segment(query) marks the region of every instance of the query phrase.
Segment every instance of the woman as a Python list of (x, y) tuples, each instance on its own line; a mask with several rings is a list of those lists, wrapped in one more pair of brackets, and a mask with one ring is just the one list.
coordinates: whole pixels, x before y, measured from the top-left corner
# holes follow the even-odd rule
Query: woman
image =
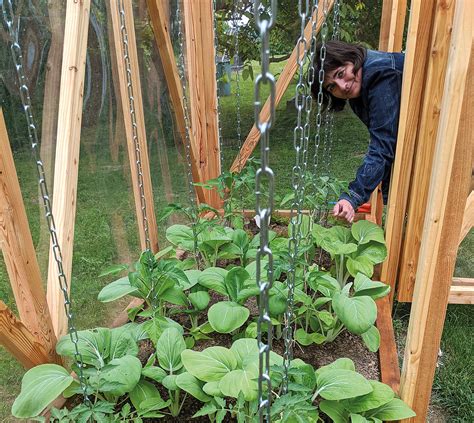
[[(345, 219), (349, 222), (353, 221), (356, 209), (362, 204), (368, 201), (371, 193), (381, 181), (384, 201), (386, 204), (392, 164), (394, 157), (397, 138), (404, 56), (402, 53), (388, 53), (370, 50), (340, 41), (328, 41), (326, 45), (326, 55), (323, 66), (324, 74), (323, 90), (325, 101), (329, 108), (338, 111), (343, 109), (347, 101), (355, 113), (368, 128), (370, 136), (370, 143), (362, 165), (358, 168), (355, 178), (349, 185), (348, 192), (342, 194), (333, 209), (334, 216)], [(318, 47), (315, 66), (320, 69), (320, 46)], [(311, 88), (315, 98), (319, 89), (317, 81)]]

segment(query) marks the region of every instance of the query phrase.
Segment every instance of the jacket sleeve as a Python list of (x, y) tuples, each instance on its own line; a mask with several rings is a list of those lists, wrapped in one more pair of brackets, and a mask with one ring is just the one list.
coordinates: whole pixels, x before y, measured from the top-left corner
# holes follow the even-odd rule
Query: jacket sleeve
[(355, 209), (369, 200), (371, 194), (387, 173), (393, 163), (397, 138), (401, 91), (402, 73), (393, 69), (384, 69), (375, 72), (369, 80), (368, 103), (368, 128), (370, 136), (370, 143), (362, 164), (357, 170), (355, 178), (349, 185), (348, 192), (343, 193), (340, 198), (348, 200)]

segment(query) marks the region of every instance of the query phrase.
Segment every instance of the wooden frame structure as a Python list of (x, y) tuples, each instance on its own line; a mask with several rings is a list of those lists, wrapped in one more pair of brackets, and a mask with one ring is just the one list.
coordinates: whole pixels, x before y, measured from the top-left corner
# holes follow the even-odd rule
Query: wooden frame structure
[[(396, 279), (400, 277), (398, 299), (413, 302), (403, 368), (400, 376), (391, 321), (391, 298), (379, 302), (379, 318), (377, 322), (382, 338), (380, 357), (382, 380), (390, 384), (417, 413), (412, 422), (425, 422), (447, 304), (474, 302), (474, 280), (452, 277), (458, 246), (474, 223), (474, 197), (470, 189), (472, 165), (473, 68), (472, 52), (474, 5), (470, 0), (412, 0), (408, 33), (396, 160), (394, 165), (386, 228), (389, 257), (382, 267), (381, 279), (392, 286), (392, 293), (396, 292)], [(61, 294), (54, 281), (55, 270), (50, 262), (47, 295), (43, 290), (3, 118), (0, 113), (0, 243), (6, 262), (19, 314), (19, 319), (0, 301), (0, 342), (27, 368), (45, 362), (61, 362), (54, 349), (57, 337), (66, 332), (65, 321), (62, 317)], [(58, 122), (58, 146), (55, 177), (55, 200), (53, 207), (57, 223), (66, 271), (69, 278), (72, 254), (85, 54), (87, 42), (89, 0), (78, 2), (68, 1)], [(198, 181), (216, 177), (220, 172), (216, 94), (212, 0), (184, 1), (185, 26), (193, 41), (188, 43), (186, 52), (192, 76), (189, 81), (192, 109), (190, 138), (193, 178)], [(133, 81), (137, 131), (142, 152), (146, 152), (146, 140), (131, 3), (125, 2), (125, 19), (129, 36), (130, 76), (123, 64), (120, 17), (114, 0), (109, 0), (114, 30), (114, 41), (122, 107), (133, 176), (135, 142), (130, 119), (127, 76)], [(147, 0), (148, 7), (173, 106), (179, 132), (185, 134), (183, 97), (161, 0)], [(384, 0), (379, 49), (395, 51), (401, 49), (406, 0)], [(296, 48), (277, 82), (277, 103), (281, 98), (296, 70)], [(230, 170), (240, 170), (259, 138), (256, 129), (252, 127), (242, 150)], [(144, 191), (148, 205), (154, 204), (147, 157), (145, 153), (142, 157)], [(197, 189), (198, 199), (219, 207), (217, 195)], [(150, 233), (157, 234), (154, 210), (149, 210)], [(137, 219), (141, 220), (140, 194), (134, 191)], [(152, 250), (158, 250), (158, 242), (155, 237), (151, 240)], [(141, 231), (140, 237), (142, 249), (146, 238)], [(323, 19), (321, 13), (317, 18), (319, 28)]]

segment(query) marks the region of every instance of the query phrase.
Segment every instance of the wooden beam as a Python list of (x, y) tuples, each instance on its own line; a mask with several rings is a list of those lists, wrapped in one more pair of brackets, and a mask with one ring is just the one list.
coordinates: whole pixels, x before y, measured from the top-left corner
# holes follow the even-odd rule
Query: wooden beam
[(0, 108), (0, 244), (16, 303), (19, 315), (25, 326), (38, 342), (42, 344), (49, 362), (61, 362), (55, 351), (56, 340), (43, 286), (39, 266), (37, 260), (19, 184), (2, 111)]
[[(66, 14), (58, 118), (57, 140), (55, 164), (54, 187), (54, 195), (52, 208), (56, 226), (58, 242), (61, 250), (64, 273), (67, 281), (71, 281), (72, 258), (74, 235), (79, 154), (82, 113), (84, 79), (89, 20), (90, 0), (85, 0), (81, 2), (68, 2)], [(67, 333), (67, 319), (64, 312), (64, 299), (58, 283), (58, 268), (51, 248), (49, 258), (47, 298), (55, 333), (58, 338)]]
[[(276, 84), (275, 103), (275, 108), (277, 107), (293, 78), (298, 68), (297, 62), (298, 48), (298, 44), (294, 49), (285, 66)], [(260, 136), (258, 129), (253, 125), (240, 151), (234, 161), (230, 169), (231, 172), (240, 172), (244, 166), (258, 143)], [(312, 33), (312, 20), (317, 19), (316, 28), (316, 32), (318, 32), (324, 20), (324, 12), (322, 7), (318, 7), (318, 16), (313, 16), (306, 26), (304, 32), (305, 39), (310, 40)], [(263, 121), (268, 121), (270, 114), (270, 99), (267, 99), (260, 113), (260, 119)], [(335, 0), (326, 0), (328, 14), (333, 6)], [(307, 42), (305, 48), (309, 48), (311, 43)], [(303, 49), (300, 52), (300, 58), (304, 54)]]
[(376, 325), (380, 333), (379, 363), (382, 382), (388, 384), (397, 394), (400, 387), (400, 370), (398, 362), (398, 357), (392, 321), (391, 304), (388, 296), (376, 301), (378, 311)]
[(459, 278), (455, 277), (452, 281), (448, 302), (451, 304), (474, 304), (474, 278)]
[(379, 37), (379, 50), (391, 52), (398, 52), (402, 51), (403, 36), (407, 6), (407, 0), (383, 0), (383, 4)]
[[(158, 235), (156, 219), (154, 209), (154, 201), (151, 180), (147, 145), (140, 77), (133, 16), (132, 2), (123, 1), (126, 31), (128, 38), (128, 53), (131, 73), (128, 77), (124, 57), (120, 12), (116, 1), (110, 0), (115, 49), (115, 54), (119, 76), (120, 86), (120, 94), (127, 139), (127, 143), (135, 204), (137, 220), (139, 230), (141, 250), (145, 250), (147, 246), (146, 241), (147, 237), (143, 224), (145, 213), (148, 224), (148, 235), (151, 251), (158, 252)], [(145, 212), (142, 207), (142, 197), (140, 187), (139, 173), (137, 167), (136, 143), (140, 149), (141, 180), (146, 208)], [(129, 79), (132, 87), (133, 103), (131, 105), (128, 85)], [(136, 121), (132, 122), (131, 110), (133, 106)]]
[(51, 362), (47, 353), (38, 341), (37, 337), (32, 334), (22, 322), (17, 319), (9, 308), (0, 299), (0, 344), (27, 369), (34, 367), (40, 364), (45, 364)]
[[(183, 5), (186, 39), (186, 50), (188, 69), (190, 116), (192, 124), (192, 140), (201, 178), (205, 181), (218, 177), (221, 172), (218, 126), (218, 115), (216, 69), (215, 60), (213, 0), (202, 0), (198, 2), (184, 1)], [(222, 207), (222, 201), (219, 197), (216, 189), (204, 191), (204, 195), (207, 203), (216, 208)]]
[[(170, 99), (172, 104), (176, 120), (177, 128), (183, 143), (186, 143), (186, 129), (182, 87), (176, 63), (170, 36), (169, 22), (167, 8), (169, 6), (167, 2), (162, 0), (147, 0), (148, 9), (155, 38), (169, 92)], [(189, 122), (189, 134), (191, 150), (191, 163), (193, 180), (196, 182), (205, 182), (201, 176), (197, 157), (198, 153), (195, 148), (196, 144), (194, 139), (190, 120)], [(195, 187), (195, 192), (200, 203), (205, 202), (204, 191), (202, 187)]]
[(433, 156), (435, 148), (436, 135), (440, 118), (440, 110), (444, 86), (444, 77), (448, 64), (448, 58), (455, 4), (456, 0), (438, 0), (436, 6), (428, 64), (425, 85), (425, 97), (423, 103), (411, 184), (412, 187), (408, 201), (408, 215), (401, 259), (399, 266), (398, 289), (398, 300), (402, 302), (411, 301), (418, 263), (418, 255), (420, 250), (425, 210), (430, 181)]
[(474, 191), (471, 191), (467, 199), (464, 211), (464, 213), (459, 240), (459, 245), (461, 243), (474, 225)]
[(387, 209), (386, 234), (386, 243), (389, 254), (387, 260), (382, 264), (381, 280), (391, 286), (390, 298), (393, 301), (398, 273), (398, 266), (402, 241), (404, 232), (404, 223), (407, 201), (409, 192), (415, 142), (417, 135), (426, 75), (426, 69), (428, 58), (428, 49), (430, 44), (431, 28), (435, 0), (419, 1), (412, 1), (407, 41), (407, 49), (404, 66), (399, 125), (396, 156), (393, 166), (388, 205)]
[(401, 397), (418, 415), (409, 422), (425, 422), (428, 408), (449, 295), (451, 282), (457, 253), (459, 236), (462, 221), (465, 202), (469, 188), (471, 174), (472, 120), (473, 56), (472, 52), (473, 42), (474, 3), (469, 0), (457, 0), (456, 4), (443, 99), (441, 104), (439, 129), (436, 138), (436, 145), (421, 248), (414, 295), (408, 330), (401, 380)]

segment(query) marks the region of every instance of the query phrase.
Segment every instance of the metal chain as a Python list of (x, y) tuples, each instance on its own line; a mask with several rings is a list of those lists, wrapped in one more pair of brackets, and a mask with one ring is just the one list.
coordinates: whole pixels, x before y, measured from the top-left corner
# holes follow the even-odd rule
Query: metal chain
[[(218, 42), (217, 29), (216, 6), (216, 0), (213, 0), (213, 9), (214, 31), (214, 45), (215, 57), (214, 57), (216, 69), (216, 90), (217, 98), (216, 96), (217, 108), (217, 118), (218, 138), (220, 158), (220, 165), (222, 170), (223, 162), (223, 145), (222, 138), (221, 119), (220, 96), (221, 95), (219, 87), (218, 78), (218, 66), (217, 68), (218, 60)], [(225, 57), (223, 55), (222, 59)]]
[[(319, 60), (318, 85), (317, 103), (316, 122), (316, 131), (314, 139), (313, 171), (313, 188), (315, 195), (317, 191), (317, 184), (319, 160), (319, 151), (321, 143), (321, 131), (323, 112), (322, 113), (323, 99), (323, 85), (325, 72), (324, 71), (324, 64), (326, 56), (326, 40), (328, 32), (328, 25), (327, 21), (328, 9), (327, 0), (323, 0), (323, 11), (324, 19), (320, 29), (321, 40), (321, 44)], [(312, 210), (312, 214), (316, 213), (316, 210)]]
[[(241, 153), (242, 146), (241, 125), (241, 99), (240, 74), (240, 70), (239, 66), (235, 66), (235, 57), (239, 58), (239, 41), (240, 25), (238, 25), (238, 19), (239, 15), (238, 13), (241, 2), (241, 0), (236, 0), (235, 5), (233, 16), (234, 36), (234, 64), (236, 71), (236, 121), (236, 133), (238, 145), (238, 161), (239, 169), (241, 169), (242, 160)], [(241, 190), (240, 195), (240, 207), (243, 213), (244, 206), (243, 201), (243, 193)]]
[[(275, 118), (275, 79), (269, 70), (270, 56), (270, 49), (269, 45), (270, 31), (276, 19), (277, 11), (277, 0), (271, 0), (271, 10), (270, 17), (264, 13), (261, 0), (254, 0), (254, 13), (256, 25), (259, 31), (261, 43), (261, 73), (255, 78), (255, 125), (260, 130), (261, 166), (256, 173), (256, 212), (260, 219), (260, 246), (256, 256), (256, 278), (260, 293), (259, 304), (259, 315), (257, 326), (259, 353), (259, 367), (258, 388), (259, 416), (260, 422), (271, 421), (270, 411), (271, 401), (270, 355), (273, 329), (269, 312), (269, 294), (273, 281), (273, 254), (269, 245), (269, 222), (273, 208), (274, 192), (274, 174), (269, 165), (269, 154), (270, 150), (269, 133)], [(260, 115), (262, 107), (261, 89), (262, 85), (268, 85), (270, 92), (270, 116), (268, 121), (262, 121)], [(267, 278), (266, 282), (262, 277), (263, 258), (268, 257)], [(268, 187), (268, 202), (264, 204), (263, 194), (264, 184)], [(267, 329), (267, 340), (263, 340), (262, 331), (265, 324)]]
[(303, 112), (306, 120), (308, 89), (304, 79), (304, 67), (307, 57), (307, 41), (304, 33), (307, 16), (309, 15), (309, 0), (298, 0), (298, 11), (300, 18), (300, 35), (296, 43), (298, 72), (299, 77), (295, 90), (295, 106), (298, 113), (293, 135), (293, 141), (295, 153), (295, 164), (292, 169), (292, 185), (294, 197), (292, 203), (290, 216), (291, 234), (288, 245), (289, 261), (290, 266), (287, 276), (288, 293), (287, 304), (287, 309), (285, 313), (285, 325), (283, 333), (285, 348), (283, 358), (284, 373), (282, 387), (285, 394), (288, 390), (288, 373), (293, 354), (293, 327), (292, 329), (294, 294), (299, 245), (301, 240), (302, 207), (304, 199), (305, 185), (305, 175), (307, 167), (307, 154), (310, 124), (308, 120), (302, 123)]
[(146, 202), (144, 190), (144, 183), (141, 158), (141, 152), (138, 134), (138, 128), (135, 110), (134, 90), (133, 86), (132, 77), (131, 65), (129, 53), (129, 41), (127, 28), (125, 19), (124, 0), (117, 0), (117, 6), (119, 11), (120, 19), (122, 42), (123, 58), (126, 69), (127, 89), (129, 100), (129, 108), (132, 124), (133, 139), (135, 147), (135, 152), (136, 170), (138, 178), (138, 183), (140, 195), (140, 202), (142, 213), (142, 223), (145, 236), (145, 244), (147, 250), (151, 250), (151, 244), (149, 234), (149, 229), (147, 215)]
[(182, 91), (182, 98), (185, 127), (185, 139), (184, 141), (187, 167), (187, 177), (189, 198), (191, 202), (191, 206), (194, 210), (193, 219), (191, 226), (193, 234), (194, 244), (193, 249), (196, 257), (198, 251), (197, 244), (197, 236), (196, 227), (198, 215), (196, 195), (193, 183), (190, 134), (190, 124), (187, 94), (187, 84), (186, 80), (183, 33), (182, 29), (183, 25), (181, 15), (180, 0), (178, 0), (176, 11), (178, 30), (179, 53), (178, 70)]
[(4, 0), (2, 6), (3, 18), (7, 27), (11, 45), (11, 51), (18, 79), (20, 95), (28, 126), (28, 134), (35, 159), (39, 185), (49, 232), (50, 234), (53, 254), (57, 267), (59, 285), (64, 297), (64, 308), (68, 323), (68, 332), (74, 347), (74, 357), (75, 363), (78, 369), (78, 376), (83, 397), (85, 404), (91, 405), (87, 393), (88, 386), (83, 373), (84, 364), (82, 355), (79, 350), (78, 345), (79, 339), (77, 330), (75, 326), (70, 297), (68, 291), (68, 283), (64, 271), (61, 250), (58, 240), (56, 227), (52, 211), (50, 195), (48, 190), (44, 168), (39, 149), (40, 142), (38, 136), (36, 123), (33, 114), (27, 79), (23, 67), (23, 58), (20, 46), (18, 42), (18, 28), (14, 29), (14, 16), (12, 4), (10, 0)]

